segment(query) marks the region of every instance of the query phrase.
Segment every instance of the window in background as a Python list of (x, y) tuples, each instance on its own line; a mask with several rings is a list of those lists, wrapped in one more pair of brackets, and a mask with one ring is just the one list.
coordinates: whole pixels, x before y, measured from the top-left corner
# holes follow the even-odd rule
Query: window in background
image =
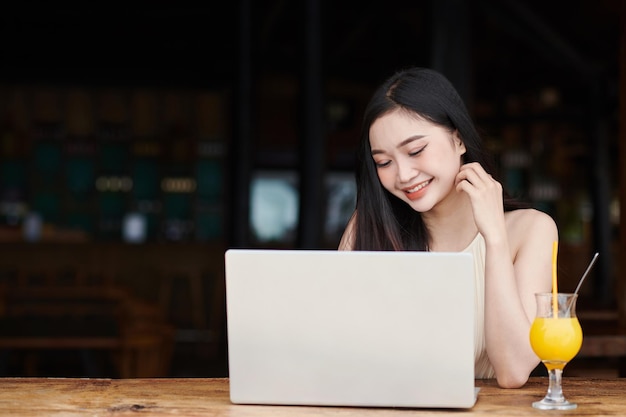
[[(250, 225), (253, 243), (263, 245), (276, 244), (282, 246), (292, 246), (296, 244), (297, 237), (299, 210), (299, 199), (298, 176), (295, 171), (275, 171), (266, 170), (254, 172), (251, 183), (250, 214)], [(324, 245), (330, 247), (336, 247), (355, 208), (356, 196), (356, 185), (353, 173), (336, 171), (328, 174), (325, 179), (326, 189), (326, 207), (324, 224), (320, 225), (323, 230)]]
[(250, 191), (250, 217), (249, 222), (253, 242), (263, 244), (274, 243), (282, 245), (292, 245), (296, 243), (299, 211), (299, 204), (298, 175), (293, 171), (256, 171), (252, 177)]

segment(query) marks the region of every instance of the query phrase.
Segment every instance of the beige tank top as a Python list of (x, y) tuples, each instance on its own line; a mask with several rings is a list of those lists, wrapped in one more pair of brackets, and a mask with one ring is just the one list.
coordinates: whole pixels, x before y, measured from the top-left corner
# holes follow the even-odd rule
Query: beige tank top
[(484, 305), (485, 301), (484, 296), (485, 270), (485, 244), (484, 239), (480, 233), (474, 239), (463, 252), (471, 253), (474, 259), (475, 277), (475, 338), (475, 378), (480, 379), (491, 378), (495, 378), (495, 372), (491, 364), (487, 355), (484, 328)]

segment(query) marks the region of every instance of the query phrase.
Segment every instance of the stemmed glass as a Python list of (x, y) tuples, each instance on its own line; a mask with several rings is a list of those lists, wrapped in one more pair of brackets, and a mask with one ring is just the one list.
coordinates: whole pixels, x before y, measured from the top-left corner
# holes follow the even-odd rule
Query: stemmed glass
[(577, 294), (571, 293), (536, 293), (537, 308), (536, 316), (532, 324), (530, 332), (530, 341), (532, 348), (548, 370), (549, 376), (549, 387), (546, 395), (541, 401), (533, 402), (533, 407), (546, 410), (555, 409), (561, 410), (574, 409), (577, 405), (566, 400), (562, 391), (562, 373), (565, 366), (579, 351), (582, 344), (582, 330), (576, 314), (576, 306)]

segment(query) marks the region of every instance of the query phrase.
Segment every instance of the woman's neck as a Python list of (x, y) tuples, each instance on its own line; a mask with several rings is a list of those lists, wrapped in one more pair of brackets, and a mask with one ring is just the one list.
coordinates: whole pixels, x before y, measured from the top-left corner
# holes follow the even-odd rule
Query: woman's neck
[(469, 198), (466, 194), (453, 192), (446, 200), (440, 203), (430, 211), (422, 214), (423, 219), (429, 235), (429, 250), (441, 252), (456, 252), (461, 251), (467, 247), (475, 237), (478, 232), (475, 222)]

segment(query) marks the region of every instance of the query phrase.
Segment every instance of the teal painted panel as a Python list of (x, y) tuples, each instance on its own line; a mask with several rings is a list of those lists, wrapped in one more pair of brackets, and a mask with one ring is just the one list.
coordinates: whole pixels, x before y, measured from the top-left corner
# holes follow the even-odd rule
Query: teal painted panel
[(199, 213), (196, 218), (196, 239), (203, 241), (208, 241), (221, 239), (223, 234), (223, 218), (218, 211), (214, 213)]
[(100, 162), (101, 168), (104, 172), (115, 173), (122, 172), (127, 168), (128, 156), (128, 150), (125, 145), (114, 143), (106, 143), (101, 145), (100, 156)]
[(140, 159), (135, 161), (132, 171), (133, 185), (133, 196), (139, 200), (152, 200), (158, 198), (160, 181), (159, 176), (159, 168), (156, 160), (146, 159)]
[(122, 194), (118, 193), (102, 193), (99, 197), (99, 205), (101, 216), (109, 218), (111, 217), (116, 218), (121, 217), (125, 211), (125, 200)]
[(34, 197), (32, 203), (32, 207), (33, 211), (40, 213), (43, 218), (45, 222), (56, 222), (58, 218), (60, 205), (60, 200), (58, 195), (54, 193), (50, 192), (38, 192)]
[(62, 163), (62, 149), (60, 145), (49, 143), (38, 143), (35, 147), (33, 154), (33, 159), (34, 169), (41, 173), (50, 174), (56, 173), (60, 171)]
[(89, 158), (81, 157), (71, 158), (67, 161), (66, 172), (66, 183), (69, 190), (73, 193), (87, 193), (93, 190), (95, 180), (94, 175), (95, 169), (93, 160)]
[(0, 166), (0, 184), (5, 187), (14, 187), (21, 188), (25, 186), (26, 180), (25, 176), (26, 170), (25, 165), (22, 161), (14, 160), (9, 160), (1, 163)]
[(222, 195), (223, 183), (223, 171), (221, 162), (219, 160), (211, 159), (198, 160), (196, 173), (197, 191), (198, 195), (203, 201), (210, 202), (218, 202)]
[(166, 218), (171, 219), (187, 219), (190, 217), (191, 207), (191, 199), (189, 194), (177, 193), (169, 193), (165, 194), (163, 203), (164, 205), (164, 211)]

